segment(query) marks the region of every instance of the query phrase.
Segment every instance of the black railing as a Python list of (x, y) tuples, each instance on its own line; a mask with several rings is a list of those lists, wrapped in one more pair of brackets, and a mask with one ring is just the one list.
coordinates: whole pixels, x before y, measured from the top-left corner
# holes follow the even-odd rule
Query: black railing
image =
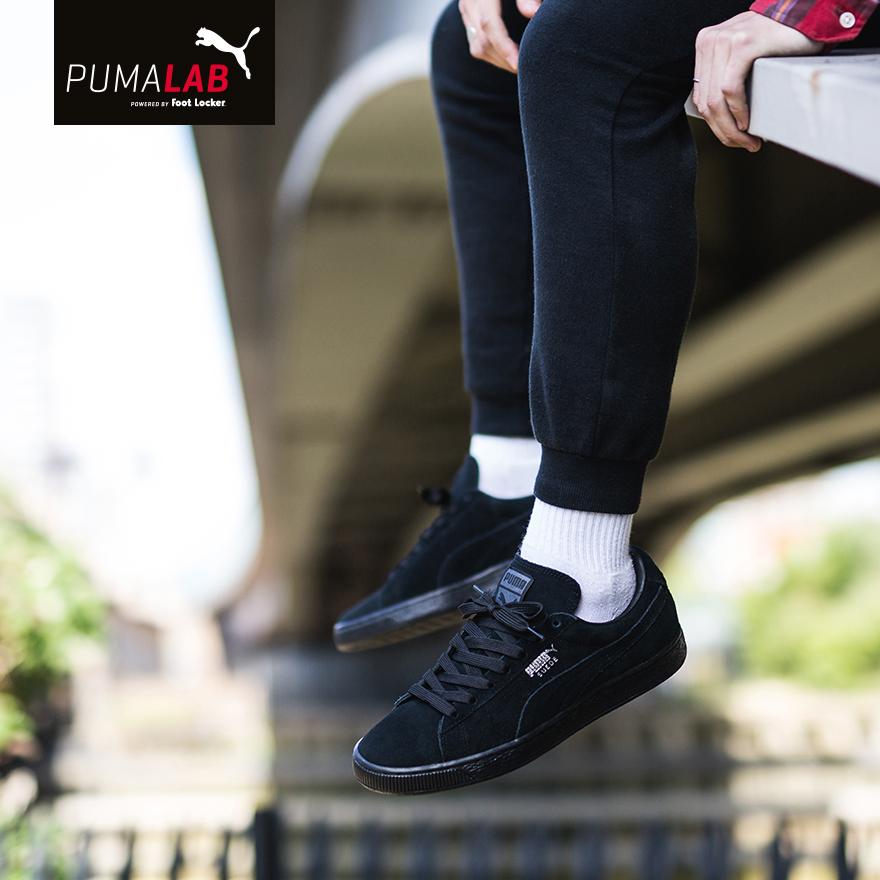
[[(271, 807), (258, 810), (249, 829), (217, 833), (214, 863), (191, 874), (183, 832), (172, 837), (166, 871), (149, 870), (149, 874), (175, 880), (191, 876), (232, 880), (251, 876), (256, 880), (332, 880), (342, 877), (377, 880), (390, 877), (423, 880), (455, 877), (464, 880), (557, 880), (606, 880), (623, 877), (639, 880), (735, 880), (748, 867), (749, 876), (777, 880), (788, 880), (801, 858), (824, 861), (828, 875), (839, 880), (858, 880), (859, 874), (851, 849), (848, 828), (839, 823), (826, 854), (820, 858), (812, 845), (809, 854), (800, 853), (791, 826), (782, 822), (766, 848), (756, 853), (736, 852), (729, 827), (712, 821), (683, 835), (683, 829), (661, 822), (627, 830), (628, 861), (623, 866), (609, 856), (620, 851), (620, 830), (596, 825), (562, 828), (538, 819), (513, 825), (482, 821), (451, 831), (423, 819), (408, 827), (385, 828), (376, 820), (336, 827), (322, 819), (286, 828), (281, 809)], [(24, 870), (19, 863), (16, 874), (29, 880), (90, 880), (97, 876), (119, 880), (137, 880), (137, 835), (130, 831), (116, 834), (121, 856), (113, 870), (93, 865), (92, 850), (97, 838), (108, 834), (80, 834), (64, 872), (58, 870), (59, 859), (39, 833), (28, 834), (29, 850)], [(232, 866), (230, 854), (234, 844), (245, 845), (253, 852), (246, 868)], [(12, 875), (0, 838), (0, 878)], [(453, 837), (456, 865), (450, 870), (450, 844)]]
[[(389, 875), (420, 880), (452, 876), (467, 880), (493, 880), (498, 877), (525, 880), (565, 877), (574, 880), (605, 880), (623, 875), (609, 863), (607, 855), (614, 832), (596, 825), (575, 829), (566, 847), (554, 847), (557, 828), (539, 821), (501, 829), (487, 822), (475, 824), (463, 835), (460, 870), (451, 875), (442, 858), (442, 833), (423, 820), (405, 832), (404, 850), (409, 854), (406, 865), (392, 868), (386, 860), (386, 834), (378, 823), (371, 821), (362, 825), (356, 836), (354, 862), (344, 874), (364, 880), (380, 880)], [(656, 822), (638, 831), (637, 856), (632, 869), (624, 874), (635, 880), (673, 880), (687, 877), (696, 880), (734, 880), (740, 869), (728, 827), (708, 822), (698, 831), (696, 845), (679, 849), (674, 827)], [(278, 810), (271, 808), (257, 812), (254, 822), (256, 880), (283, 880), (294, 877), (310, 880), (332, 880), (340, 875), (334, 862), (337, 835), (350, 833), (318, 820), (304, 828), (292, 829), (300, 851), (297, 871), (285, 864), (288, 838)], [(788, 880), (800, 858), (787, 825), (782, 822), (767, 849), (748, 861), (768, 880)], [(836, 880), (857, 880), (858, 872), (854, 859), (848, 854), (848, 829), (840, 822), (833, 844), (824, 860)], [(501, 832), (515, 841), (516, 864), (500, 867), (499, 863)]]

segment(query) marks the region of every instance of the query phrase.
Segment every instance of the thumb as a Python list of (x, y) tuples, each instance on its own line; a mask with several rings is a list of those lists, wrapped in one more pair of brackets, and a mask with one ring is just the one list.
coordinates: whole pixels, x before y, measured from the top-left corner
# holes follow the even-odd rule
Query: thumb
[(541, 6), (541, 0), (517, 0), (517, 7), (520, 13), (525, 17), (531, 19)]

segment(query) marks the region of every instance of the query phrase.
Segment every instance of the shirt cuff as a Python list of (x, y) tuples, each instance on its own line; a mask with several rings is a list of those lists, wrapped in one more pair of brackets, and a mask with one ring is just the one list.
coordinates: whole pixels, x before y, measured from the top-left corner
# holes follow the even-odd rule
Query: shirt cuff
[(811, 39), (825, 43), (834, 43), (852, 40), (857, 36), (870, 16), (877, 8), (878, 0), (755, 0), (749, 9), (798, 30)]

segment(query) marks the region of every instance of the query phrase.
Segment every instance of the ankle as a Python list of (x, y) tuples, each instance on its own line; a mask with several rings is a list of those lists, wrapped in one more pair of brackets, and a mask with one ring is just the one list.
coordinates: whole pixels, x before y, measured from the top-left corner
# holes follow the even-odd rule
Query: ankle
[(478, 489), (485, 494), (502, 499), (522, 498), (532, 494), (541, 456), (541, 447), (535, 439), (530, 437), (508, 437), (480, 434), (476, 434), (471, 437), (470, 454), (477, 462), (479, 474)]
[(520, 552), (524, 559), (569, 575), (580, 585), (582, 597), (576, 615), (592, 622), (603, 622), (614, 618), (628, 605), (635, 588), (635, 574), (629, 552), (629, 544), (632, 516), (627, 514), (608, 514), (558, 508), (537, 499)]
[(523, 555), (536, 554), (561, 561), (570, 567), (593, 573), (621, 571), (631, 565), (629, 543), (633, 516), (628, 514), (609, 514), (559, 508), (536, 499), (527, 531), (522, 544)]

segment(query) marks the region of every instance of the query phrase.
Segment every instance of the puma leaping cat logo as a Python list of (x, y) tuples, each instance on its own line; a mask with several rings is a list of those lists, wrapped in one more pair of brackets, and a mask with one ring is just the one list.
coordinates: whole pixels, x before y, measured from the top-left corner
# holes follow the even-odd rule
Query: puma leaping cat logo
[(251, 74), (246, 62), (245, 51), (252, 37), (260, 32), (260, 28), (256, 27), (252, 30), (244, 44), (240, 47), (233, 46), (214, 31), (202, 27), (197, 32), (196, 46), (212, 46), (223, 52), (232, 53), (246, 74), (247, 79), (251, 79)]

